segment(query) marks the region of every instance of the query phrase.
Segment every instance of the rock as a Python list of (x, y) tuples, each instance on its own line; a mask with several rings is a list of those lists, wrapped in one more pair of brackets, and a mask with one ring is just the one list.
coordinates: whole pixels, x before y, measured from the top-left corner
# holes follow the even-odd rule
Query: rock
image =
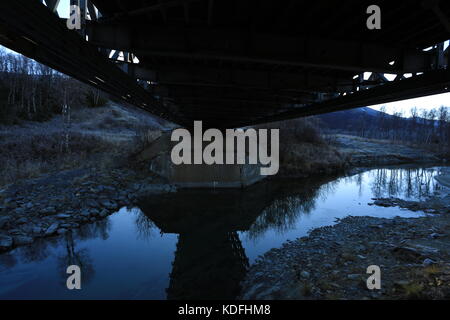
[(101, 205), (106, 208), (112, 210), (114, 210), (118, 208), (118, 206), (116, 202), (109, 200), (104, 200), (100, 202)]
[(435, 248), (427, 246), (416, 244), (418, 245), (414, 245), (414, 248), (418, 250), (422, 255), (434, 255), (439, 254), (439, 250)]
[(343, 261), (355, 261), (355, 255), (351, 252), (345, 252), (341, 253), (340, 257), (342, 260)]
[(2, 216), (4, 217), (0, 217), (0, 229), (6, 228), (6, 226), (10, 223), (11, 219), (9, 216)]
[(15, 235), (21, 235), (23, 234), (22, 230), (18, 229), (10, 229), (9, 232), (10, 234)]
[(391, 250), (392, 254), (401, 260), (408, 261), (416, 261), (424, 258), (423, 257), (422, 255), (417, 249), (409, 247), (396, 247)]
[(90, 212), (91, 216), (98, 216), (100, 212), (98, 209), (91, 209)]
[(14, 244), (17, 245), (27, 245), (33, 243), (34, 238), (27, 236), (14, 236)]
[(61, 228), (57, 230), (57, 234), (61, 235), (66, 233), (69, 231), (65, 228)]
[(88, 218), (91, 214), (90, 210), (86, 209), (82, 210), (80, 214), (84, 217)]
[(109, 215), (109, 211), (105, 209), (103, 210), (99, 213), (99, 216), (103, 218)]
[(26, 213), (26, 209), (22, 208), (18, 208), (14, 210), (15, 214), (21, 216), (19, 215), (24, 215)]
[(41, 227), (37, 226), (35, 226), (34, 228), (33, 226), (32, 233), (35, 235), (41, 235), (44, 231)]
[(44, 215), (48, 215), (55, 214), (56, 212), (56, 211), (55, 207), (48, 207), (43, 209), (39, 212)]
[(26, 224), (22, 224), (19, 228), (27, 234), (33, 233), (32, 232), (32, 231), (35, 225), (32, 223), (28, 223)]
[(0, 250), (5, 251), (3, 250), (7, 250), (11, 248), (13, 244), (13, 238), (8, 236), (0, 235)]
[(177, 190), (178, 189), (174, 186), (167, 184), (148, 184), (144, 185), (141, 185), (140, 192), (141, 193), (146, 194), (150, 193), (152, 194), (169, 193), (176, 192)]
[(26, 224), (28, 221), (28, 219), (24, 217), (21, 217), (23, 218), (18, 218), (20, 219), (16, 220), (16, 224), (20, 225), (22, 224)]
[(62, 219), (66, 219), (72, 217), (68, 214), (59, 214), (55, 216), (57, 217), (55, 218)]
[(434, 260), (427, 258), (423, 261), (423, 264), (425, 267), (436, 264), (436, 262)]
[(55, 222), (49, 226), (45, 232), (45, 235), (48, 236), (55, 234), (58, 229), (59, 225), (59, 223)]
[(300, 276), (304, 279), (309, 279), (310, 277), (310, 273), (306, 271), (302, 271), (300, 274)]
[(86, 202), (86, 205), (92, 208), (96, 208), (100, 206), (98, 202), (92, 199), (88, 199)]
[(4, 205), (8, 208), (13, 209), (17, 207), (17, 200), (12, 198), (6, 198), (4, 201)]

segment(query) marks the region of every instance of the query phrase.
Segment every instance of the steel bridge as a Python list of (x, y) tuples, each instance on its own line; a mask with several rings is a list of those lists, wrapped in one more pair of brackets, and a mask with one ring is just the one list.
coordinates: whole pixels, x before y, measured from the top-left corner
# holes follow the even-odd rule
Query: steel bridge
[[(115, 96), (127, 103), (144, 109), (153, 114), (183, 126), (191, 126), (194, 120), (203, 120), (205, 127), (231, 128), (289, 119), (447, 92), (450, 84), (449, 49), (444, 43), (450, 39), (450, 1), (422, 0), (373, 1), (353, 0), (334, 2), (320, 0), (308, 1), (284, 0), (69, 0), (80, 8), (81, 26), (80, 30), (69, 30), (64, 19), (58, 16), (59, 0), (0, 0), (0, 44)], [(369, 30), (366, 25), (367, 7), (376, 3), (381, 9), (381, 30)]]

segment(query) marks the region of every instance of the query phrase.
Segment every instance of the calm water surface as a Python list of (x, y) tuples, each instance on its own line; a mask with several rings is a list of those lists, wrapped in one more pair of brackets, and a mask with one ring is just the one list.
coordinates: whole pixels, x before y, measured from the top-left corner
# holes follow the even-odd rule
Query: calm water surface
[[(204, 190), (185, 190), (174, 194), (154, 196), (143, 200), (138, 207), (130, 209), (125, 208), (103, 221), (89, 225), (58, 238), (41, 240), (30, 246), (18, 248), (11, 252), (0, 256), (0, 299), (216, 299), (229, 299), (235, 297), (239, 290), (239, 285), (248, 267), (258, 256), (288, 240), (304, 236), (312, 228), (334, 224), (336, 219), (350, 215), (357, 216), (396, 217), (417, 217), (421, 214), (397, 208), (382, 208), (368, 205), (372, 198), (393, 196), (405, 199), (418, 200), (433, 193), (438, 186), (433, 177), (441, 168), (428, 168), (374, 169), (351, 177), (339, 178), (326, 177), (302, 180), (260, 183), (243, 191), (237, 190), (208, 191)], [(64, 270), (73, 263), (82, 267), (82, 290), (69, 291), (65, 285), (67, 277)]]

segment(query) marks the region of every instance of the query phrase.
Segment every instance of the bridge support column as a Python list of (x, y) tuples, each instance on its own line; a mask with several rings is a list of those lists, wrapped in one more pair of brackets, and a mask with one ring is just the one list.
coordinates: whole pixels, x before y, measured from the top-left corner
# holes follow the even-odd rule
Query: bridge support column
[(172, 162), (171, 155), (172, 147), (177, 143), (170, 141), (171, 133), (165, 133), (138, 155), (138, 160), (142, 162), (148, 162), (149, 170), (167, 179), (171, 183), (181, 188), (243, 188), (262, 180), (266, 177), (260, 174), (261, 164), (254, 165), (248, 164), (215, 164), (211, 165), (203, 164), (186, 164), (176, 165)]

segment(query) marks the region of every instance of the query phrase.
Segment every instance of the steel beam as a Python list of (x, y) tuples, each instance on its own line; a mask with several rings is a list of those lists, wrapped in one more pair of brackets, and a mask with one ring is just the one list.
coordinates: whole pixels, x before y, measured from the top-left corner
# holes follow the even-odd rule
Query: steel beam
[[(118, 24), (89, 23), (88, 27), (89, 41), (98, 46), (133, 52), (137, 54), (148, 56), (160, 56), (223, 61), (230, 61), (246, 63), (252, 62), (265, 64), (297, 66), (358, 72), (402, 73), (411, 72), (421, 72), (430, 68), (430, 54), (414, 49), (396, 48), (375, 44), (327, 39), (303, 38), (274, 34), (255, 34), (246, 30), (233, 29), (217, 30), (194, 28), (183, 28), (157, 27), (146, 29)], [(398, 62), (393, 66), (388, 64), (393, 60)]]
[(189, 84), (193, 86), (232, 87), (252, 88), (266, 90), (284, 90), (318, 92), (347, 92), (353, 90), (353, 82), (350, 76), (346, 78), (332, 74), (324, 75), (318, 73), (306, 72), (290, 72), (246, 69), (227, 67), (227, 68), (178, 65), (169, 66), (159, 65), (132, 64), (121, 62), (117, 62), (121, 69), (128, 73), (135, 78), (167, 85), (174, 84)]
[[(388, 83), (355, 93), (302, 107), (289, 111), (261, 118), (254, 121), (251, 124), (259, 124), (296, 118), (338, 111), (351, 109), (392, 102), (400, 100), (409, 99), (431, 95), (445, 93), (450, 91), (450, 68), (443, 70), (438, 70), (410, 78)], [(234, 126), (241, 126), (250, 124), (250, 123), (235, 123)]]

